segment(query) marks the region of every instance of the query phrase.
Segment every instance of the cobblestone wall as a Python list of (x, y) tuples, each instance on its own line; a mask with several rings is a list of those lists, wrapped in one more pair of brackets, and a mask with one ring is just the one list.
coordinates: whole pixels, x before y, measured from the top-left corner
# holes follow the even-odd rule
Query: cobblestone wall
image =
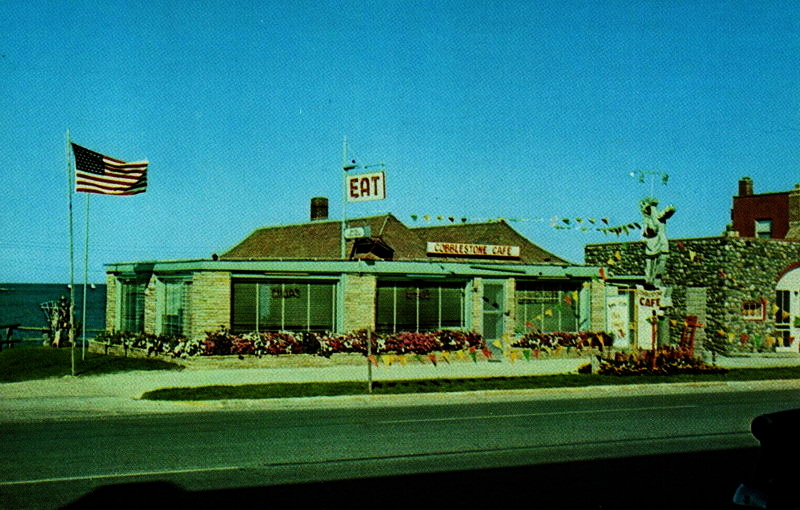
[[(772, 310), (777, 280), (784, 271), (800, 260), (800, 242), (788, 240), (724, 237), (670, 240), (670, 251), (664, 283), (673, 287), (673, 306), (668, 313), (668, 318), (680, 326), (672, 329), (672, 342), (679, 338), (683, 321), (686, 315), (705, 315), (705, 333), (709, 335), (721, 332), (739, 338), (742, 334), (763, 336), (772, 335), (775, 325)], [(609, 276), (622, 275), (644, 275), (644, 242), (628, 242), (588, 245), (584, 248), (586, 264), (604, 266)], [(746, 316), (743, 310), (745, 303), (763, 302), (765, 317)], [(705, 304), (699, 301), (705, 293)]]

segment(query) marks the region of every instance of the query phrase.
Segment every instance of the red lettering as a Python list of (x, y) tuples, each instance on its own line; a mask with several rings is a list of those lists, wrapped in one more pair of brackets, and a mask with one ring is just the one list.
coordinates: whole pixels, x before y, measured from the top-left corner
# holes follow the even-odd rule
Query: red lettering
[(356, 178), (351, 178), (349, 182), (349, 186), (350, 196), (353, 198), (357, 198), (359, 197), (358, 190), (359, 192), (358, 185), (358, 179)]
[(362, 196), (369, 196), (370, 194), (370, 187), (369, 178), (365, 177), (360, 180), (360, 191)]

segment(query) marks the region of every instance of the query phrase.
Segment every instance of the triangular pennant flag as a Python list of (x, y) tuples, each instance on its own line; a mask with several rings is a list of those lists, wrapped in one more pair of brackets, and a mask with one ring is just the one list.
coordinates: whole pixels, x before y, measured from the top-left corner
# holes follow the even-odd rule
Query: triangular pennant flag
[(488, 347), (484, 347), (482, 350), (483, 355), (488, 359), (490, 359), (492, 358), (492, 354), (489, 348)]
[(502, 344), (500, 340), (496, 340), (492, 342), (493, 345), (499, 349), (502, 349)]
[(434, 366), (437, 366), (437, 361), (436, 354), (432, 352), (428, 354), (428, 357)]
[(523, 352), (523, 356), (525, 357), (526, 361), (530, 361), (531, 358), (530, 353), (531, 355), (530, 349), (525, 349), (521, 352)]

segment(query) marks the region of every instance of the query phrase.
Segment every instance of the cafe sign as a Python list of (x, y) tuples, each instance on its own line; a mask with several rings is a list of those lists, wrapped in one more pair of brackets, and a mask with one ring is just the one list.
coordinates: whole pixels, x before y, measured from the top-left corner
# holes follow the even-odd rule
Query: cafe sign
[(437, 242), (427, 242), (427, 253), (430, 255), (440, 255), (470, 257), (501, 257), (516, 258), (520, 257), (520, 246), (498, 245)]

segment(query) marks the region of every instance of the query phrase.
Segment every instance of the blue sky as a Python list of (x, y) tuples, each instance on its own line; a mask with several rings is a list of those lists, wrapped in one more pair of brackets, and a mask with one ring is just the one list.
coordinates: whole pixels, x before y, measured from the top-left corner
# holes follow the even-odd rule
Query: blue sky
[[(551, 218), (608, 218), (612, 225), (639, 221), (638, 200), (651, 192), (679, 209), (669, 226), (671, 238), (719, 235), (730, 220), (731, 198), (741, 177), (752, 176), (757, 192), (790, 190), (800, 178), (800, 3), (767, 1), (373, 1), (193, 2), (0, 1), (0, 163), (5, 184), (0, 189), (0, 282), (67, 282), (69, 275), (65, 133), (69, 128), (74, 142), (123, 160), (150, 160), (148, 193), (130, 197), (91, 196), (89, 281), (104, 282), (103, 264), (122, 261), (203, 258), (226, 250), (260, 226), (306, 222), (312, 196), (329, 196), (332, 219), (341, 218), (342, 142), (346, 135), (352, 154), (362, 163), (385, 162), (388, 199), (348, 205), (349, 218), (391, 212), (409, 225), (438, 224), (437, 216), (470, 219), (508, 218), (513, 227), (541, 246), (575, 262), (582, 262), (585, 243), (639, 239), (638, 231), (626, 236), (553, 228)], [(74, 195), (77, 280), (82, 279), (85, 194)], [(628, 174), (639, 170), (670, 175), (667, 186), (648, 177), (644, 185)]]

